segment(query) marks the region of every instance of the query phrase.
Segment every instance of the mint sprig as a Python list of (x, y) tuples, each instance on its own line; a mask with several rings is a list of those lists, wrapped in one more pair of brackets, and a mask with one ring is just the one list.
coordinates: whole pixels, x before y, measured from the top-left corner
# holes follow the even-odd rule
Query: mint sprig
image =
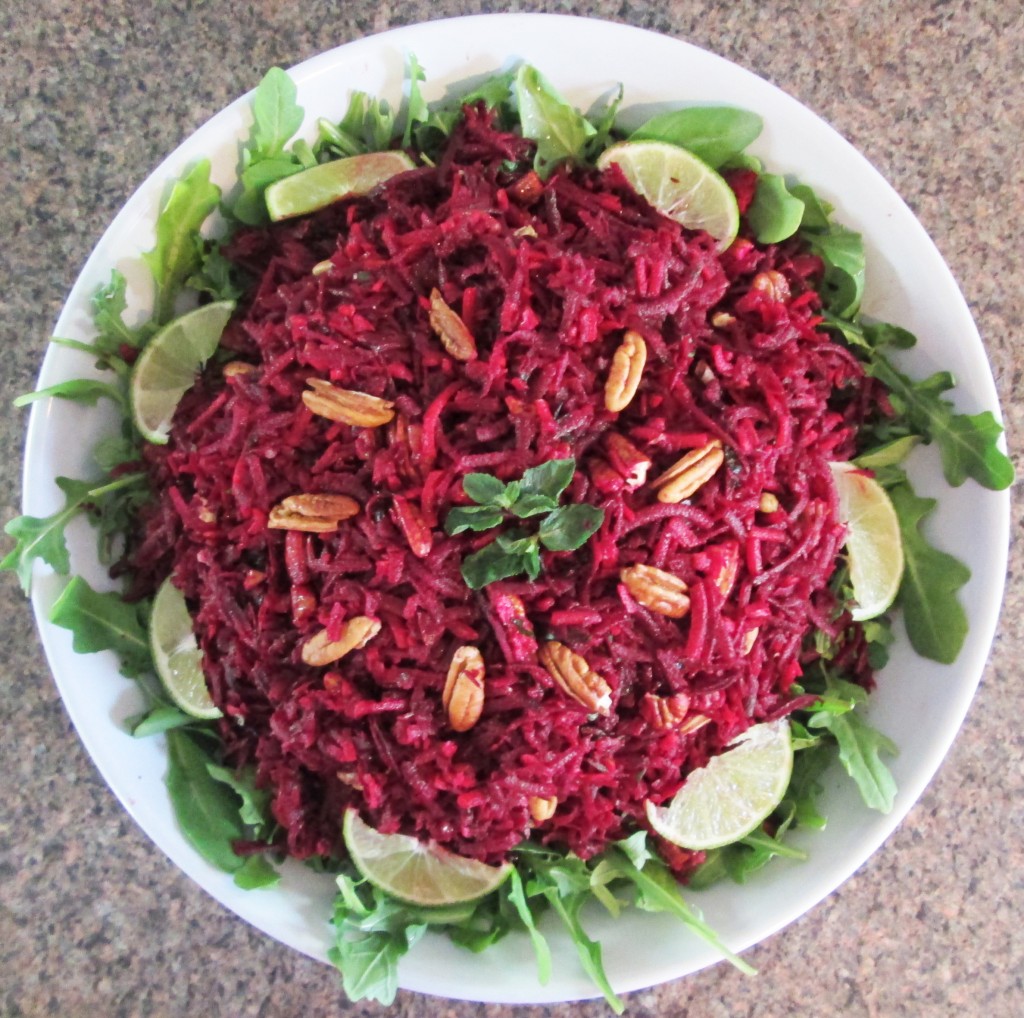
[(452, 508), (446, 517), (444, 530), (453, 536), (469, 531), (484, 532), (498, 527), (510, 517), (521, 520), (543, 516), (535, 533), (518, 526), (497, 536), (495, 540), (464, 560), (461, 569), (464, 580), (471, 589), (477, 590), (495, 581), (524, 573), (532, 580), (541, 573), (540, 546), (558, 552), (578, 550), (599, 528), (604, 518), (604, 510), (588, 504), (560, 506), (559, 501), (575, 475), (575, 459), (568, 458), (548, 461), (525, 471), (521, 479), (506, 483), (488, 473), (470, 473), (463, 478), (463, 491), (478, 505)]

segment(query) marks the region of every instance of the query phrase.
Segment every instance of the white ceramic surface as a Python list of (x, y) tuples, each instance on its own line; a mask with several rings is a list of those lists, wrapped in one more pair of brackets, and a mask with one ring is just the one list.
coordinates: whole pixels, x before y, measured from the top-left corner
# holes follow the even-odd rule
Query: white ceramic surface
[[(773, 171), (796, 174), (837, 206), (837, 218), (865, 235), (869, 258), (866, 311), (914, 330), (921, 343), (902, 360), (919, 377), (941, 366), (957, 374), (956, 401), (963, 411), (997, 410), (997, 394), (976, 328), (947, 266), (912, 213), (873, 167), (821, 119), (773, 86), (717, 56), (671, 38), (611, 23), (546, 15), (477, 16), (412, 26), (350, 43), (300, 64), (291, 71), (307, 114), (304, 134), (312, 138), (316, 117), (340, 118), (351, 88), (399, 99), (406, 53), (414, 52), (428, 73), (428, 99), (522, 59), (535, 63), (570, 100), (585, 109), (623, 81), (627, 92), (622, 117), (628, 125), (672, 104), (728, 103), (754, 110), (764, 117), (765, 131), (753, 148)], [(745, 887), (725, 885), (692, 897), (730, 946), (743, 950), (793, 921), (836, 888), (868, 858), (904, 817), (938, 767), (961, 723), (985, 664), (1002, 596), (1008, 538), (1009, 498), (969, 483), (954, 491), (945, 487), (934, 450), (923, 449), (911, 465), (920, 493), (942, 498), (929, 528), (936, 542), (968, 562), (973, 575), (962, 596), (971, 620), (970, 636), (954, 667), (919, 660), (901, 637), (870, 705), (869, 720), (893, 738), (902, 750), (892, 766), (900, 791), (888, 817), (866, 810), (844, 775), (831, 772), (824, 797), (827, 830), (797, 834), (811, 861), (797, 865), (779, 859)], [(139, 825), (176, 864), (226, 907), (278, 940), (316, 958), (325, 959), (332, 882), (295, 865), (273, 891), (242, 892), (195, 854), (176, 827), (162, 780), (166, 761), (163, 739), (133, 740), (119, 724), (141, 704), (132, 684), (120, 676), (112, 654), (74, 655), (69, 634), (46, 623), (46, 612), (62, 582), (38, 569), (33, 597), (44, 646), (69, 714), (101, 773)], [(211, 119), (162, 163), (125, 205), (88, 259), (54, 331), (58, 336), (89, 338), (88, 297), (118, 266), (131, 282), (132, 308), (146, 308), (151, 295), (137, 255), (152, 245), (154, 219), (167, 184), (200, 156), (212, 157), (216, 182), (231, 185), (239, 139), (248, 133), (248, 100), (243, 97)], [(441, 936), (427, 936), (400, 966), (403, 988), (476, 1001), (551, 1002), (596, 995), (569, 946), (549, 925), (557, 957), (552, 981), (541, 988), (526, 937), (512, 937), (480, 956), (461, 951)], [(622, 992), (686, 975), (719, 959), (668, 917), (631, 912), (615, 922), (597, 910), (586, 916), (591, 932), (602, 940), (611, 983)], [(60, 506), (56, 475), (88, 476), (90, 448), (113, 418), (63, 401), (36, 404), (30, 422), (24, 481), (26, 513), (46, 515)], [(70, 532), (73, 568), (99, 587), (106, 583), (88, 527), (79, 521)], [(56, 346), (46, 355), (39, 385), (91, 373), (88, 357)]]

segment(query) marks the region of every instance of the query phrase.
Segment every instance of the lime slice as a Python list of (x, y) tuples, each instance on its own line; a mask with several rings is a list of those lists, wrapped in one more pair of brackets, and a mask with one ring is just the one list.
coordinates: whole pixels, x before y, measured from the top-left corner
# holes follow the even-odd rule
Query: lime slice
[(719, 250), (725, 250), (735, 238), (739, 225), (739, 213), (735, 194), (723, 178), (695, 155), (677, 145), (656, 141), (619, 142), (606, 150), (597, 159), (597, 168), (603, 170), (616, 163), (635, 190), (660, 212), (691, 230), (704, 230), (717, 240)]
[(755, 725), (737, 739), (730, 748), (688, 776), (684, 785), (667, 806), (659, 807), (648, 801), (646, 805), (647, 817), (655, 831), (671, 843), (692, 850), (706, 850), (730, 844), (752, 832), (768, 817), (783, 799), (791, 777), (793, 758), (788, 719)]
[(860, 472), (850, 463), (831, 463), (830, 467), (838, 495), (841, 521), (847, 526), (846, 545), (849, 560), (850, 580), (856, 605), (851, 613), (854, 621), (864, 621), (880, 615), (890, 607), (898, 592), (904, 568), (904, 555), (898, 517), (889, 496), (877, 481)]
[(414, 162), (403, 152), (390, 151), (352, 156), (315, 166), (277, 181), (266, 189), (265, 196), (267, 209), (271, 219), (277, 221), (309, 213), (347, 197), (366, 194), (394, 175), (414, 168)]
[(345, 814), (343, 832), (346, 845), (356, 867), (369, 882), (397, 898), (421, 906), (449, 905), (473, 900), (488, 894), (502, 884), (512, 869), (511, 863), (493, 866), (456, 855), (439, 846), (423, 843), (412, 837), (398, 834), (381, 834), (366, 824), (355, 809), (348, 809)]
[(149, 627), (150, 642), (155, 668), (169, 696), (182, 711), (196, 718), (207, 719), (221, 717), (221, 712), (211, 700), (202, 668), (202, 655), (195, 639), (192, 620), (183, 595), (168, 579), (164, 581), (154, 600)]
[(202, 306), (177, 318), (152, 337), (137, 360), (131, 375), (130, 396), (134, 422), (145, 439), (156, 444), (166, 444), (174, 412), (182, 396), (194, 383), (197, 374), (216, 349), (222, 333), (236, 305), (230, 301), (222, 301)]

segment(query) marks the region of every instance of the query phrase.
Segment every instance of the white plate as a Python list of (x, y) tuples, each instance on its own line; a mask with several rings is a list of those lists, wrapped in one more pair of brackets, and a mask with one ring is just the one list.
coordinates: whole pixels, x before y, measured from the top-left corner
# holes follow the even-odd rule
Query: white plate
[[(945, 263), (913, 214), (872, 166), (822, 120), (773, 86), (717, 56), (671, 38), (616, 24), (558, 16), (517, 14), (473, 17), (411, 26), (354, 42), (304, 62), (291, 71), (307, 114), (305, 134), (312, 138), (316, 116), (341, 118), (349, 91), (356, 88), (398, 101), (406, 54), (413, 51), (428, 72), (427, 99), (439, 98), (448, 87), (525, 59), (537, 65), (570, 100), (585, 108), (623, 81), (626, 87), (625, 119), (634, 123), (671, 103), (730, 103), (761, 113), (766, 127), (753, 149), (776, 172), (793, 172), (836, 205), (839, 220), (865, 234), (869, 260), (866, 311), (914, 330), (921, 343), (904, 361), (918, 377), (943, 366), (960, 380), (954, 397), (963, 411), (997, 410), (997, 394), (976, 327)], [(833, 891), (869, 857), (910, 809), (941, 762), (965, 714), (986, 660), (1001, 600), (1008, 542), (1009, 496), (983, 491), (972, 482), (952, 491), (943, 483), (934, 450), (922, 450), (912, 465), (920, 493), (942, 498), (929, 529), (937, 543), (967, 561), (973, 577), (961, 595), (972, 626), (956, 666), (946, 667), (917, 658), (901, 638), (872, 698), (869, 719), (896, 741), (902, 751), (892, 766), (900, 791), (888, 817), (864, 809), (851, 782), (830, 773), (823, 805), (830, 821), (825, 832), (797, 835), (811, 860), (800, 865), (778, 860), (745, 887), (727, 885), (693, 896), (727, 944), (740, 951), (785, 926)], [(273, 891), (244, 892), (194, 854), (176, 827), (162, 780), (166, 761), (163, 739), (132, 740), (118, 723), (141, 705), (135, 687), (119, 675), (113, 655), (75, 656), (68, 633), (45, 622), (60, 581), (39, 571), (33, 597), (44, 645), (64, 702), (85, 745), (109, 785), (142, 828), (176, 864), (226, 907), (278, 940), (317, 959), (325, 959), (332, 882), (295, 865)], [(231, 185), (239, 140), (248, 133), (248, 100), (243, 97), (215, 116), (165, 160), (129, 200), (88, 259), (54, 330), (60, 337), (89, 338), (88, 297), (116, 265), (130, 277), (133, 308), (147, 308), (150, 294), (137, 255), (152, 246), (153, 224), (166, 185), (201, 155), (212, 158), (216, 182)], [(434, 934), (421, 941), (400, 967), (403, 988), (476, 1001), (552, 1003), (596, 995), (565, 939), (554, 936), (556, 962), (550, 984), (539, 987), (527, 938), (513, 937), (481, 955), (471, 955)], [(616, 921), (596, 911), (587, 920), (602, 942), (612, 986), (623, 992), (683, 976), (719, 959), (668, 917), (631, 912)], [(44, 516), (60, 506), (55, 475), (88, 476), (90, 447), (111, 423), (102, 413), (57, 400), (35, 405), (30, 422), (24, 481), (25, 512)], [(80, 522), (69, 535), (74, 569), (96, 585), (104, 585), (90, 530)], [(39, 385), (89, 373), (88, 357), (53, 347), (45, 358)]]

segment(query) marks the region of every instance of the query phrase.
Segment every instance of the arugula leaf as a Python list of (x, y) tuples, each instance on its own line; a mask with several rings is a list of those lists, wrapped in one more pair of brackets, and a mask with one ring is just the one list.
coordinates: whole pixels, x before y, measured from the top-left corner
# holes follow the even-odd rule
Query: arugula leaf
[(407, 935), (396, 935), (388, 933), (358, 933), (343, 929), (337, 934), (335, 944), (328, 952), (329, 959), (340, 971), (345, 992), (350, 1001), (374, 1000), (386, 1006), (393, 1003), (398, 990), (397, 972), (398, 960), (409, 951), (410, 939)]
[(234, 873), (234, 884), (244, 890), (250, 890), (266, 888), (277, 885), (281, 878), (280, 873), (261, 855), (250, 855)]
[(826, 232), (802, 231), (802, 235), (813, 251), (823, 259), (826, 269), (821, 288), (821, 295), (827, 309), (840, 318), (852, 318), (858, 311), (862, 298), (865, 279), (865, 256), (861, 234), (832, 222)]
[(256, 788), (254, 767), (238, 772), (211, 762), (207, 765), (207, 771), (212, 778), (228, 786), (239, 798), (241, 802), (237, 809), (241, 821), (255, 830), (254, 838), (265, 838), (275, 825), (271, 812), (272, 792), (268, 789)]
[(174, 318), (174, 302), (184, 283), (199, 266), (201, 255), (196, 243), (196, 237), (209, 214), (217, 207), (221, 195), (220, 188), (210, 182), (210, 162), (205, 159), (199, 162), (175, 184), (156, 224), (156, 244), (152, 250), (141, 255), (153, 275), (156, 288), (153, 322), (159, 326)]
[(921, 655), (948, 665), (955, 660), (965, 640), (968, 628), (966, 615), (956, 593), (970, 578), (970, 570), (956, 558), (931, 546), (921, 533), (920, 524), (937, 504), (934, 499), (918, 497), (907, 482), (889, 489), (889, 495), (898, 516), (905, 559), (905, 567), (897, 602), (903, 609), (905, 626), (912, 646)]
[(187, 285), (198, 292), (209, 294), (214, 301), (227, 300), (237, 300), (244, 292), (243, 288), (237, 281), (235, 275), (235, 266), (222, 254), (220, 243), (206, 240), (203, 244), (203, 252), (199, 269), (187, 279)]
[(108, 284), (97, 289), (90, 299), (93, 323), (98, 333), (94, 345), (101, 354), (116, 353), (123, 344), (137, 349), (143, 344), (146, 329), (132, 329), (124, 323), (123, 316), (127, 308), (127, 281), (122, 273), (114, 269)]
[(760, 135), (763, 125), (762, 117), (747, 110), (726, 106), (701, 107), (697, 106), (673, 111), (652, 117), (632, 133), (631, 140), (655, 140), (674, 144), (687, 149), (710, 166), (716, 169), (735, 158)]
[(481, 506), (499, 506), (507, 486), (495, 476), (484, 473), (471, 473), (463, 476), (463, 489), (468, 497)]
[(883, 813), (891, 812), (897, 789), (891, 773), (880, 758), (880, 752), (895, 756), (899, 752), (893, 742), (868, 724), (853, 710), (842, 714), (819, 711), (808, 720), (810, 727), (827, 728), (835, 737), (839, 746), (839, 759), (856, 784), (866, 805)]
[(789, 786), (780, 808), (792, 811), (794, 822), (800, 827), (823, 829), (827, 821), (817, 808), (817, 797), (823, 789), (818, 779), (834, 757), (835, 745), (832, 739), (828, 739), (797, 753), (794, 758), (793, 770)]
[(546, 985), (550, 979), (552, 968), (552, 960), (549, 946), (545, 938), (538, 928), (526, 898), (525, 888), (517, 868), (513, 868), (507, 882), (508, 899), (514, 907), (531, 940), (537, 960), (538, 978), (541, 985)]
[(765, 173), (760, 176), (754, 199), (747, 213), (747, 217), (758, 241), (765, 244), (781, 242), (796, 233), (804, 217), (805, 209), (803, 202), (789, 192), (783, 177)]
[(256, 89), (252, 103), (253, 123), (248, 144), (251, 150), (262, 158), (269, 158), (283, 151), (286, 144), (303, 124), (303, 109), (296, 103), (297, 89), (289, 75), (279, 67), (272, 67), (264, 76)]
[(892, 630), (891, 623), (887, 616), (881, 616), (874, 619), (865, 621), (862, 625), (864, 636), (868, 644), (868, 659), (871, 669), (878, 671), (885, 666), (889, 658), (889, 648), (895, 640), (895, 635)]
[(237, 796), (227, 785), (213, 777), (208, 770), (214, 761), (202, 744), (182, 729), (173, 729), (166, 733), (168, 752), (168, 768), (165, 781), (177, 821), (186, 840), (212, 865), (226, 872), (235, 872), (243, 865), (243, 859), (234, 853), (232, 843), (245, 837), (245, 829), (239, 816)]
[(195, 724), (197, 719), (185, 713), (175, 706), (163, 703), (158, 703), (147, 712), (141, 715), (128, 719), (126, 723), (133, 737), (142, 738), (162, 733), (171, 729)]
[(538, 534), (540, 541), (551, 551), (573, 551), (582, 546), (599, 528), (603, 522), (605, 514), (603, 509), (587, 504), (577, 504), (559, 508), (550, 513), (541, 524)]
[(147, 605), (140, 603), (129, 604), (116, 592), (98, 593), (81, 577), (73, 576), (51, 608), (49, 618), (52, 623), (73, 632), (73, 648), (76, 653), (87, 654), (110, 649), (119, 656), (121, 663), (120, 672), (130, 678), (151, 670), (152, 666), (146, 624)]
[(458, 507), (451, 509), (446, 517), (444, 527), (446, 533), (453, 536), (468, 531), (482, 532), (500, 525), (504, 518), (503, 511), (484, 505), (469, 507)]
[(64, 533), (67, 523), (81, 511), (86, 503), (95, 503), (103, 500), (106, 496), (138, 482), (143, 475), (133, 473), (105, 485), (58, 476), (56, 483), (65, 496), (65, 506), (48, 517), (19, 516), (5, 525), (5, 532), (16, 539), (15, 547), (0, 562), (0, 570), (15, 570), (25, 593), (30, 591), (33, 562), (37, 557), (63, 576), (69, 572), (70, 564)]
[(589, 161), (594, 161), (609, 144), (615, 125), (615, 120), (620, 106), (624, 97), (624, 87), (620, 83), (613, 98), (605, 104), (599, 115), (595, 111), (586, 118), (595, 127), (595, 133), (588, 141), (585, 147), (585, 158)]
[(515, 81), (515, 93), (523, 135), (537, 143), (534, 167), (542, 179), (546, 179), (558, 164), (564, 161), (579, 162), (583, 160), (586, 143), (596, 132), (595, 128), (565, 100), (534, 67), (524, 64), (519, 69)]
[(938, 444), (945, 477), (952, 486), (960, 486), (968, 476), (990, 490), (1003, 490), (1013, 482), (1014, 470), (1011, 461), (996, 445), (1003, 429), (989, 410), (975, 415), (956, 414), (952, 402), (941, 398), (941, 394), (953, 386), (954, 380), (948, 372), (938, 372), (917, 383), (897, 370), (882, 353), (874, 353), (868, 371), (888, 387), (894, 405), (906, 418), (914, 429)]
[(561, 495), (571, 482), (575, 472), (575, 458), (568, 458), (557, 460), (551, 460), (526, 470), (521, 478), (520, 497), (524, 495), (541, 495), (557, 501)]
[(430, 111), (420, 89), (420, 83), (426, 80), (425, 72), (414, 55), (411, 52), (408, 56), (407, 77), (409, 84), (409, 90), (402, 141), (402, 147), (407, 148), (411, 145), (413, 128), (418, 124), (427, 124), (430, 120)]
[(125, 412), (127, 408), (126, 395), (122, 388), (116, 385), (96, 379), (72, 379), (17, 397), (13, 402), (15, 407), (22, 407), (45, 398), (56, 397), (89, 406), (96, 406), (99, 399), (106, 398), (111, 400)]
[(795, 198), (802, 202), (804, 209), (801, 227), (806, 230), (828, 230), (830, 217), (834, 209), (832, 205), (818, 196), (811, 187), (805, 184), (796, 183), (788, 187), (789, 193)]

